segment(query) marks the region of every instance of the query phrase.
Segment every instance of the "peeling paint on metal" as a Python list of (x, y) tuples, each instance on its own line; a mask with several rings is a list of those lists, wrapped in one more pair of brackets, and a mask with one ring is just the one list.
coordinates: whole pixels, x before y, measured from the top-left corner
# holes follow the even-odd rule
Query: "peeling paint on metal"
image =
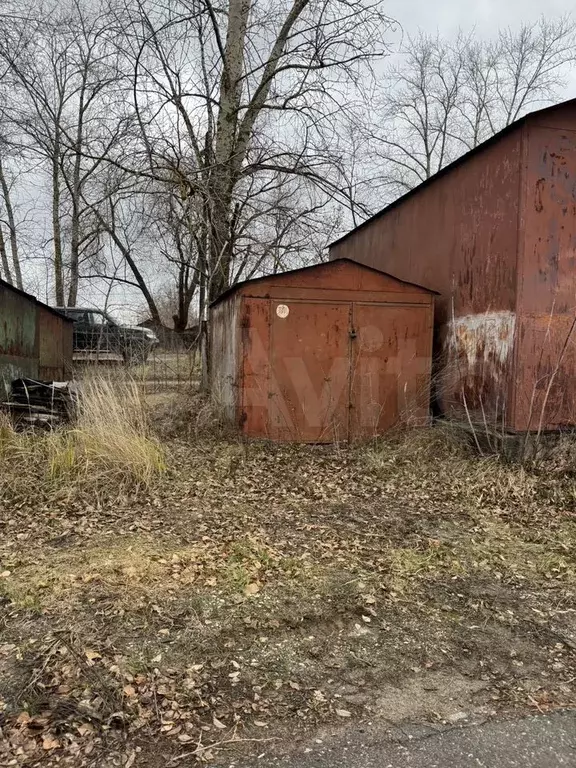
[(450, 353), (460, 358), (465, 357), (470, 368), (480, 361), (490, 364), (495, 364), (496, 375), (506, 363), (513, 349), (516, 318), (515, 312), (507, 311), (497, 311), (461, 316), (450, 321), (446, 340)]

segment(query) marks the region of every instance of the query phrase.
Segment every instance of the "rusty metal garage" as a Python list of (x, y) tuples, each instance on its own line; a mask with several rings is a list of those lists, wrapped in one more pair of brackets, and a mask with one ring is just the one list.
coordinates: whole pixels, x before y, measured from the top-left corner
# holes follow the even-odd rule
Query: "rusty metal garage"
[(439, 292), (436, 308), (438, 374), (435, 378), (438, 404), (442, 413), (492, 429), (521, 432), (552, 430), (576, 425), (576, 128), (576, 99), (528, 114), (447, 167), (338, 240), (330, 248), (331, 259), (350, 258), (375, 268), (392, 271), (399, 278), (427, 285)]
[(396, 426), (422, 425), (428, 422), (433, 318), (434, 292), (346, 259), (247, 281), (231, 288), (210, 307), (210, 381), (212, 394), (221, 405), (228, 421), (236, 424), (245, 435), (282, 441), (329, 442), (369, 438)]
[(5, 399), (10, 389), (10, 383), (17, 378), (24, 377), (46, 381), (63, 380), (70, 375), (72, 366), (73, 323), (55, 310), (15, 287), (0, 279), (0, 399)]

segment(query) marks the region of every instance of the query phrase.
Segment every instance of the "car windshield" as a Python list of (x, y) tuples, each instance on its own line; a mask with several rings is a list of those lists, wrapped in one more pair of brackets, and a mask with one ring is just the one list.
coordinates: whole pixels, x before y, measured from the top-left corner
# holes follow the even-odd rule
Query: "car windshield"
[(90, 317), (90, 323), (93, 325), (106, 325), (115, 326), (116, 323), (110, 316), (103, 312), (97, 311), (93, 311), (89, 313)]
[(105, 326), (106, 325), (116, 326), (117, 324), (110, 316), (103, 312), (95, 310), (80, 309), (72, 308), (67, 308), (62, 310), (65, 315), (77, 323), (83, 323), (91, 325)]
[(87, 315), (88, 313), (84, 310), (79, 310), (65, 309), (62, 310), (64, 314), (75, 322), (88, 322)]

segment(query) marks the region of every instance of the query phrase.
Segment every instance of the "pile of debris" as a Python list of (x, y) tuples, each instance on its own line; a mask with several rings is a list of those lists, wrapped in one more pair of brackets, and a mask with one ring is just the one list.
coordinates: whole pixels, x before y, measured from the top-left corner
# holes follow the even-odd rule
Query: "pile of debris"
[(2, 408), (8, 412), (17, 426), (31, 426), (52, 428), (75, 418), (78, 400), (78, 392), (74, 382), (43, 382), (25, 378), (12, 380), (9, 400), (1, 404)]

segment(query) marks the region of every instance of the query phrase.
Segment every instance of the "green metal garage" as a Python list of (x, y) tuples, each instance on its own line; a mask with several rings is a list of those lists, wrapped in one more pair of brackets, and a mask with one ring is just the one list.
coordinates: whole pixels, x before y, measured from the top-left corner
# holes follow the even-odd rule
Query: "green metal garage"
[(13, 379), (24, 377), (45, 381), (64, 380), (70, 376), (72, 364), (73, 334), (73, 323), (66, 317), (35, 298), (0, 279), (0, 399), (5, 400)]

